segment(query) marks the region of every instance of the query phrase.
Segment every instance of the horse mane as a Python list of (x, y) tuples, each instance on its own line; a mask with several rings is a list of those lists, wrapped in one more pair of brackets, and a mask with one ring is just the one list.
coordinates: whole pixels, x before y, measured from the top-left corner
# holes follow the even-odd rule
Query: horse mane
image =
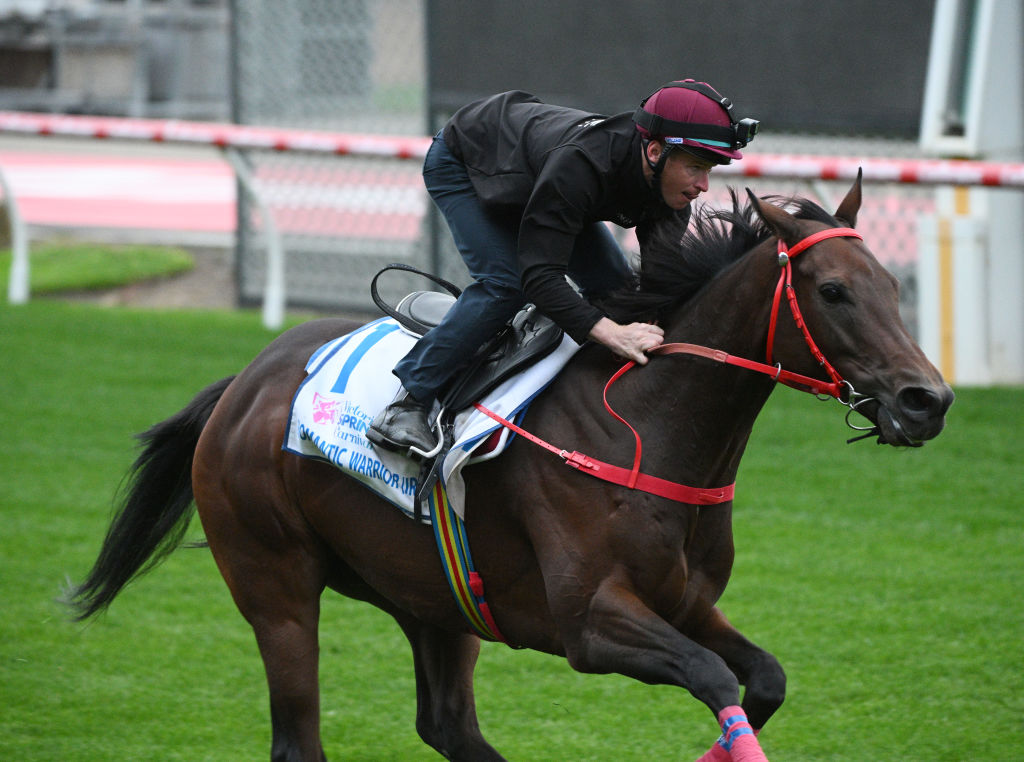
[[(629, 283), (598, 302), (597, 306), (618, 322), (650, 321), (664, 318), (667, 313), (689, 300), (720, 272), (774, 234), (756, 213), (752, 204), (741, 204), (736, 189), (729, 188), (731, 207), (717, 208), (704, 204), (695, 209), (688, 226), (674, 215), (657, 222), (640, 240), (640, 262)], [(808, 198), (769, 196), (763, 200), (787, 208), (796, 218), (819, 221), (833, 227), (839, 224), (833, 216)]]

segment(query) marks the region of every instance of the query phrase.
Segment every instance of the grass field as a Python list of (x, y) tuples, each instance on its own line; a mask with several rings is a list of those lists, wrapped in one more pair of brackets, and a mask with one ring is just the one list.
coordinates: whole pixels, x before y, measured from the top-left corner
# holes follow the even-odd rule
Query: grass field
[[(169, 276), (189, 270), (193, 265), (192, 255), (184, 249), (166, 246), (89, 244), (71, 240), (55, 240), (33, 244), (30, 255), (30, 286), (32, 294), (44, 294), (71, 290), (94, 290), (114, 287), (150, 278)], [(10, 250), (0, 248), (0, 293), (6, 294), (12, 254)]]
[[(918, 451), (896, 451), (866, 443), (848, 446), (840, 408), (785, 389), (776, 392), (759, 421), (738, 480), (736, 520), (737, 564), (722, 607), (740, 628), (779, 657), (789, 676), (789, 699), (761, 737), (772, 760), (1024, 760), (1024, 512), (1021, 507), (1024, 389), (959, 390), (945, 434)], [(87, 625), (72, 624), (55, 601), (66, 579), (80, 580), (95, 557), (112, 510), (112, 495), (134, 454), (133, 434), (179, 410), (204, 384), (238, 370), (272, 338), (254, 314), (110, 310), (83, 305), (36, 302), (20, 307), (0, 306), (0, 424), (0, 758), (23, 760), (257, 760), (269, 757), (267, 693), (256, 647), (205, 549), (184, 549), (123, 593), (106, 615)], [(693, 760), (717, 735), (710, 714), (680, 689), (646, 686), (615, 676), (576, 675), (558, 658), (486, 644), (477, 671), (477, 697), (482, 729), (510, 760)], [(328, 757), (337, 760), (430, 760), (439, 758), (419, 741), (413, 728), (414, 692), (409, 649), (390, 619), (367, 606), (327, 595), (322, 622), (323, 736)]]

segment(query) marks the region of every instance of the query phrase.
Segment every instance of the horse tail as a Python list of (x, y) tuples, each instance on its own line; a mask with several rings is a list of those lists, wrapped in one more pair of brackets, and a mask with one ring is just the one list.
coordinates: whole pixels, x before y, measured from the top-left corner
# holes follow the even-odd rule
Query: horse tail
[(194, 510), (191, 470), (198, 440), (217, 403), (232, 380), (233, 376), (221, 380), (205, 388), (180, 412), (140, 434), (138, 438), (143, 448), (130, 470), (123, 488), (121, 505), (108, 530), (98, 557), (84, 582), (70, 589), (63, 600), (73, 609), (76, 622), (83, 620), (106, 608), (128, 583), (156, 566), (181, 543)]

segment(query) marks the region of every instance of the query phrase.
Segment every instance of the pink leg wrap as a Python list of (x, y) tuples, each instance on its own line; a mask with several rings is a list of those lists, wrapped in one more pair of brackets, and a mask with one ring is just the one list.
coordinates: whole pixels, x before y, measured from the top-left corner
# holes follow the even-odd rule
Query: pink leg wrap
[(719, 742), (715, 742), (709, 750), (695, 762), (731, 762), (731, 758), (730, 754)]
[(742, 709), (737, 706), (730, 706), (722, 710), (718, 716), (723, 732), (721, 738), (696, 762), (768, 762), (756, 738), (757, 732), (751, 728)]

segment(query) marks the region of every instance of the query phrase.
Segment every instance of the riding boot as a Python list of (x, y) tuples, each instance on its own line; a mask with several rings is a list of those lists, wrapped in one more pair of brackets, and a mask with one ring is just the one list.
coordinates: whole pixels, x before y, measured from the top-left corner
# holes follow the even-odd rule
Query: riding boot
[(407, 393), (379, 413), (368, 428), (366, 436), (369, 441), (375, 445), (396, 452), (405, 452), (414, 447), (424, 452), (430, 452), (436, 445), (438, 440), (428, 421), (429, 406), (421, 403)]

